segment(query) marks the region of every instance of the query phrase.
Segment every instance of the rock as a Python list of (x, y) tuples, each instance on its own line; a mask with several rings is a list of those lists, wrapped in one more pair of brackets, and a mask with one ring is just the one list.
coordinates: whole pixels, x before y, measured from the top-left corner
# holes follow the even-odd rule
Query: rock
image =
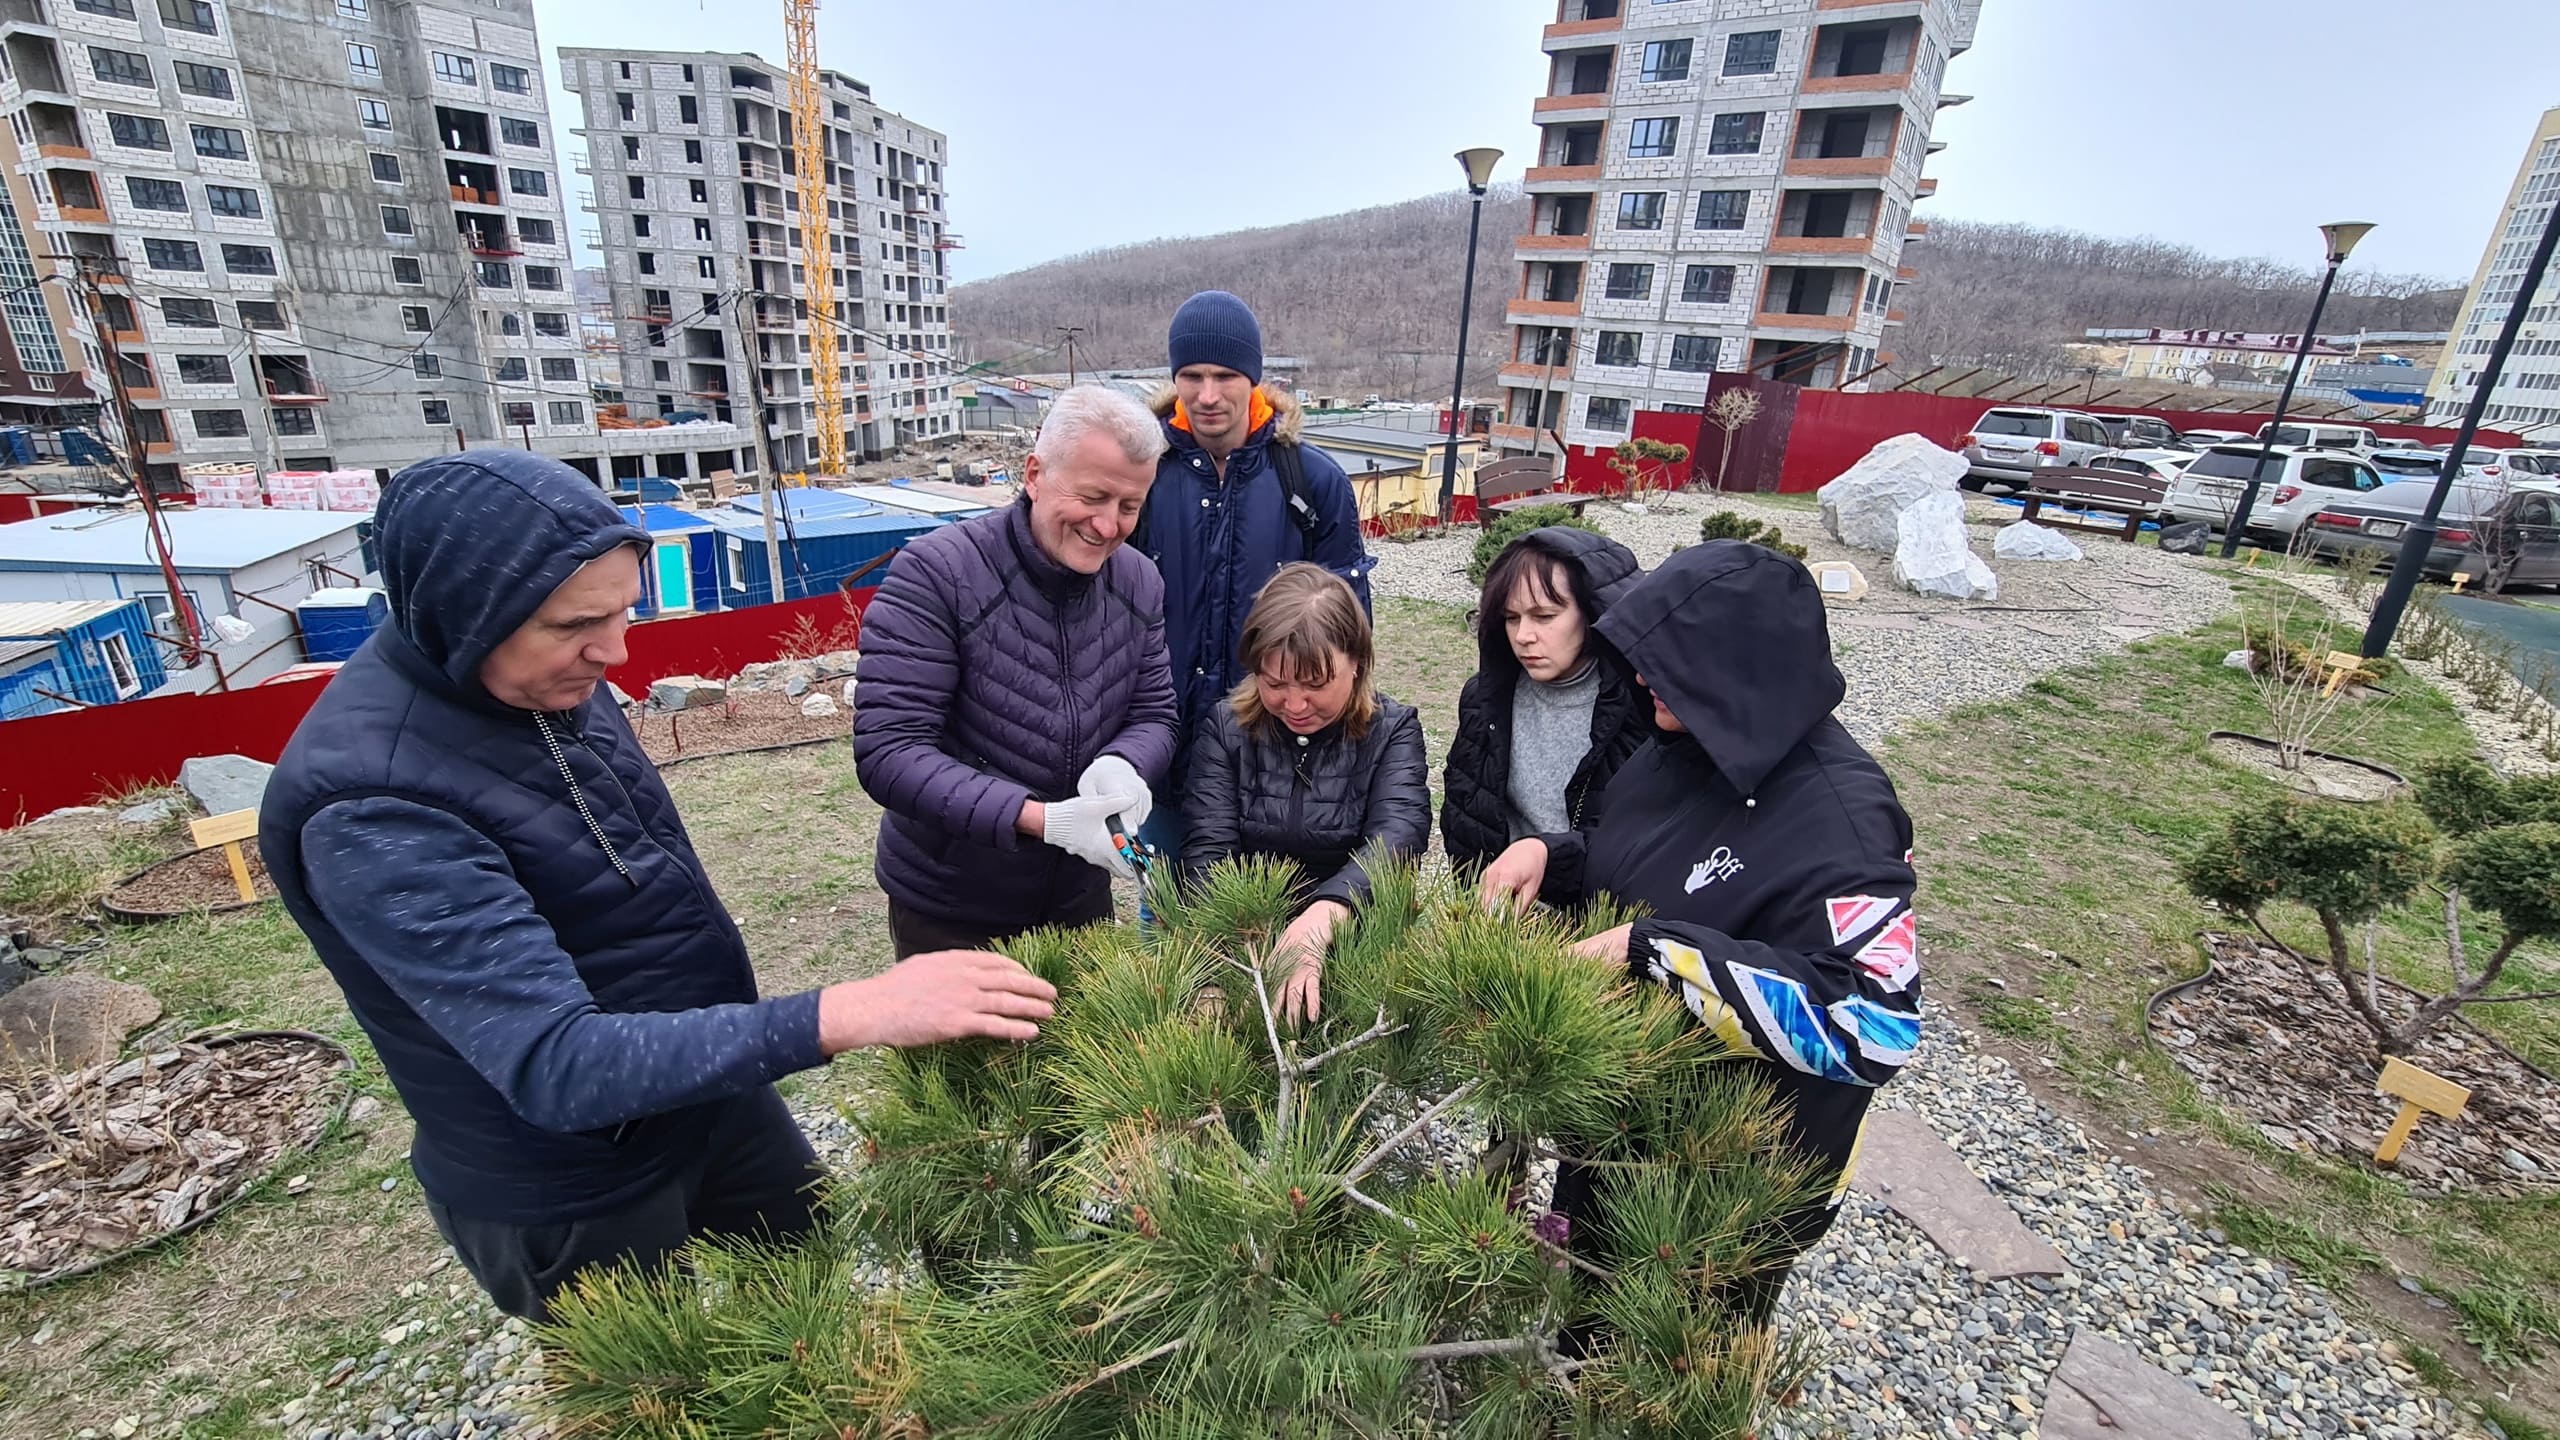
[(2255, 665), (2252, 652), (2245, 648), (2227, 653), (2222, 662), (2223, 667), (2249, 673), (2255, 673)]
[(380, 1114), (383, 1106), (377, 1097), (368, 1095), (359, 1097), (353, 1101), (346, 1117), (350, 1124), (362, 1125), (370, 1121)]
[(1825, 600), (1852, 602), (1863, 600), (1869, 592), (1869, 583), (1860, 568), (1848, 561), (1823, 561), (1812, 564), (1808, 568)]
[(71, 820), (106, 814), (104, 807), (85, 805), (56, 809), (36, 818), (31, 824), (40, 824), (52, 821)]
[(41, 975), (0, 997), (0, 1065), (65, 1072), (111, 1061), (122, 1048), (124, 1036), (161, 1018), (162, 1004), (142, 987), (87, 974)]
[(2028, 521), (2021, 521), (2002, 528), (1995, 537), (1994, 552), (1999, 558), (2044, 561), (2079, 561), (2086, 558), (2081, 548), (2056, 530)]
[(2158, 547), (2163, 553), (2198, 555), (2205, 553), (2211, 526), (2201, 521), (2190, 521), (2165, 525), (2159, 533)]
[(118, 816), (119, 823), (135, 825), (157, 825), (185, 812), (184, 802), (172, 797), (141, 803), (121, 811)]
[(843, 705), (850, 711), (854, 706), (858, 682), (852, 678), (846, 678), (842, 689)]
[(193, 757), (182, 763), (178, 783), (203, 806), (207, 814), (217, 816), (258, 807), (274, 766), (245, 756), (233, 754), (208, 757)]
[(1970, 549), (1962, 492), (1949, 487), (1913, 501), (1901, 511), (1897, 524), (1900, 537), (1894, 551), (1894, 571), (1898, 581), (1917, 593), (1961, 600), (1996, 600), (1998, 588), (1997, 576)]
[(2532, 1158), (2515, 1149), (2509, 1148), (2502, 1151), (2502, 1159), (2507, 1168), (2522, 1174), (2538, 1174), (2542, 1167)]
[(815, 662), (821, 678), (830, 679), (854, 674), (858, 669), (860, 655), (858, 650), (846, 649), (829, 652), (819, 657)]
[(796, 671), (785, 677), (782, 688), (785, 695), (793, 697), (801, 696), (810, 692), (814, 682), (811, 674), (805, 671)]
[(654, 712), (664, 713), (723, 704), (727, 698), (727, 685), (723, 682), (696, 676), (676, 676), (654, 681), (649, 690), (648, 708)]
[(822, 718), (836, 715), (840, 710), (835, 700), (822, 693), (811, 693), (804, 698), (800, 707), (801, 713), (807, 718)]
[(1904, 510), (1926, 496), (1944, 493), (1962, 498), (1958, 486), (1968, 467), (1961, 455), (1944, 449), (1914, 433), (1886, 439), (1817, 493), (1823, 525), (1836, 539), (1853, 548), (1893, 554), (1900, 544), (1898, 523)]

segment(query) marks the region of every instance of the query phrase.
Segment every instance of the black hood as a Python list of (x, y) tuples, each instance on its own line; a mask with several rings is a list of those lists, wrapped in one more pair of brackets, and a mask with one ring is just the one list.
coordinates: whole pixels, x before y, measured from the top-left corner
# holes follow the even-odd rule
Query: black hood
[(645, 545), (648, 539), (586, 477), (559, 461), (521, 450), (486, 448), (421, 461), (394, 477), (378, 505), (375, 538), (391, 614), (391, 627), (429, 667), (464, 694), (478, 695), (480, 664), (580, 567), (622, 545)]
[[(1644, 575), (1639, 562), (1630, 548), (1602, 534), (1570, 526), (1548, 526), (1529, 533), (1516, 542), (1553, 556), (1578, 571), (1594, 596), (1597, 614), (1585, 617), (1588, 625), (1605, 616)], [(1480, 668), (1515, 674), (1519, 668), (1499, 625), (1479, 625)]]
[(1747, 796), (1845, 697), (1845, 680), (1832, 659), (1823, 600), (1811, 576), (1800, 562), (1740, 541), (1717, 540), (1679, 551), (1629, 589), (1598, 626), (1737, 790)]

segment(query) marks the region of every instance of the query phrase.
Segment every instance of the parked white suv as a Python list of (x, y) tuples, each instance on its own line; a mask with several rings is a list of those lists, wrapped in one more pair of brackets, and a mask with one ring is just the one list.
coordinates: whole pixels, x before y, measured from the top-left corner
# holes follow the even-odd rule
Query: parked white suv
[(2255, 438), (2282, 446), (2350, 452), (2361, 455), (2369, 455), (2384, 446), (2374, 431), (2366, 427), (2329, 423), (2287, 421), (2280, 427), (2262, 423)]
[(1994, 486), (2014, 489), (2027, 485), (2038, 468), (2081, 465), (2114, 446), (2106, 429), (2096, 417), (2080, 412), (2028, 407), (2001, 407), (1989, 410), (1958, 443), (1969, 466), (1965, 484), (1974, 490)]
[[(2333, 500), (2350, 499), (2379, 488), (2385, 481), (2372, 465), (2353, 454), (2303, 447), (2267, 446), (2260, 489), (2249, 516), (2247, 537), (2287, 547), (2311, 515)], [(2165, 508), (2176, 521), (2204, 521), (2218, 531), (2226, 529), (2263, 450), (2258, 444), (2216, 445), (2200, 453), (2171, 486)]]

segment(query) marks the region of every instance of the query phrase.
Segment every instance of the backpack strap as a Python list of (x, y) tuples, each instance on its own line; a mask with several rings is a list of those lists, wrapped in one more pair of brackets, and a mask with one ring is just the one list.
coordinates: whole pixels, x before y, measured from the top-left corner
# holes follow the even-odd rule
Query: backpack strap
[(1312, 503), (1301, 452), (1297, 443), (1274, 439), (1268, 447), (1275, 473), (1283, 489), (1285, 509), (1301, 536), (1303, 549), (1308, 556), (1313, 556), (1331, 529), (1326, 517), (1318, 512)]

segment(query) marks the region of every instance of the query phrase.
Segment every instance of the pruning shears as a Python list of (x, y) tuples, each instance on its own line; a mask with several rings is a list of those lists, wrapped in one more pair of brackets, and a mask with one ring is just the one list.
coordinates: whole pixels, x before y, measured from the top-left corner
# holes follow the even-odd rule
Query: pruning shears
[(1114, 846), (1119, 854), (1132, 868), (1143, 883), (1157, 854), (1155, 847), (1143, 844), (1136, 839), (1133, 827), (1129, 826), (1122, 815), (1114, 814), (1107, 818), (1106, 823)]

